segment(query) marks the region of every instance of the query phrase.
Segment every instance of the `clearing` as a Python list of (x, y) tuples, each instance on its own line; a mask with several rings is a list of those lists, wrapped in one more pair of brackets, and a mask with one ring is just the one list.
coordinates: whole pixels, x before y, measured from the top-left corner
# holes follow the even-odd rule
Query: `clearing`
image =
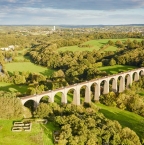
[[(137, 40), (139, 42), (143, 40), (143, 39), (127, 38), (123, 39), (105, 39), (91, 40), (83, 43), (80, 45), (88, 45), (91, 47), (78, 47), (78, 45), (72, 46), (67, 46), (59, 48), (58, 51), (74, 51), (72, 52), (79, 51), (89, 51), (98, 50), (102, 47), (107, 44), (109, 40), (113, 41), (114, 42), (118, 41), (119, 40), (123, 42), (129, 39), (129, 40), (134, 41), (132, 40)], [(113, 46), (109, 46), (105, 49), (101, 51), (116, 51), (118, 49), (115, 45)]]
[(44, 75), (47, 76), (51, 76), (51, 74), (55, 71), (51, 69), (46, 68), (48, 67), (43, 67), (35, 64), (31, 62), (11, 62), (13, 63), (9, 63), (5, 64), (5, 67), (8, 72), (13, 73), (14, 71), (25, 72), (39, 73)]

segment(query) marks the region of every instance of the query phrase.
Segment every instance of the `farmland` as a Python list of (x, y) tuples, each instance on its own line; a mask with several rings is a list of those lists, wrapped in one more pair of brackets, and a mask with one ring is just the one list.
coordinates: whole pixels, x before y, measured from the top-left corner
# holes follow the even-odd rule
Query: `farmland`
[[(77, 46), (79, 45), (71, 46), (67, 46), (59, 48), (58, 51), (75, 51), (73, 52), (78, 51), (90, 51), (97, 50), (97, 51), (102, 47), (107, 44), (109, 40), (113, 40), (111, 41), (115, 42), (119, 40), (122, 42), (124, 42), (129, 39), (100, 39), (98, 40), (91, 40), (83, 43), (80, 45), (88, 45), (91, 47), (83, 47), (81, 48)], [(115, 51), (119, 49), (115, 46), (109, 46), (103, 51)], [(139, 42), (143, 40), (144, 39), (136, 39), (132, 38), (128, 40), (134, 41), (132, 40), (137, 40)]]
[(5, 66), (6, 70), (9, 72), (13, 73), (15, 71), (23, 72), (23, 71), (25, 72), (38, 73), (42, 74), (46, 76), (50, 76), (54, 71), (45, 67), (40, 66), (33, 64), (35, 63), (29, 62), (15, 62), (11, 63), (7, 63)]

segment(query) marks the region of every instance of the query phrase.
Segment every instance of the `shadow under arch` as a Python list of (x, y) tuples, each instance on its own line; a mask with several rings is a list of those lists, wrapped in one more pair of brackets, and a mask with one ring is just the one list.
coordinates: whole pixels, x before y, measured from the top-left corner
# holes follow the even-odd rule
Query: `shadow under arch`
[(39, 102), (40, 103), (49, 103), (50, 101), (49, 102), (50, 98), (48, 95), (46, 95), (42, 97), (41, 98)]
[(25, 102), (24, 105), (25, 107), (29, 108), (31, 112), (35, 111), (36, 107), (37, 107), (37, 103), (33, 100), (29, 100)]

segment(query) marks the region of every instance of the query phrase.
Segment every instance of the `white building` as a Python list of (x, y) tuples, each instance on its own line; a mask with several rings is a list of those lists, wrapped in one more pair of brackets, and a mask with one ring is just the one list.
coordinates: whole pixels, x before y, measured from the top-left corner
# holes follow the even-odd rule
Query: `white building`
[(14, 52), (15, 46), (14, 45), (10, 45), (10, 46), (4, 48), (0, 48), (1, 50), (6, 51), (13, 50)]

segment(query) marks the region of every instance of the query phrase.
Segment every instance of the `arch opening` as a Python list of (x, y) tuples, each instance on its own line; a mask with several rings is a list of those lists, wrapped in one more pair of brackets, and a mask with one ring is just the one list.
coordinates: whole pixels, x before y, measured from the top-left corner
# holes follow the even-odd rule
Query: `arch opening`
[(91, 89), (91, 100), (95, 102), (98, 101), (99, 101), (100, 93), (100, 87), (97, 83), (93, 83), (91, 86), (90, 91)]
[(37, 102), (36, 102), (33, 100), (29, 100), (25, 102), (24, 105), (26, 107), (32, 112), (36, 110), (35, 109), (37, 108)]
[(49, 99), (51, 98), (47, 95), (43, 96), (40, 100), (39, 103), (49, 103), (50, 102)]
[(81, 87), (80, 90), (80, 104), (86, 103), (90, 103), (91, 101), (91, 93), (90, 88), (86, 85), (85, 85)]
[(123, 92), (125, 89), (125, 78), (124, 80), (123, 76), (119, 76), (117, 80), (118, 92)]
[(138, 81), (139, 79), (139, 73), (135, 72), (133, 74), (133, 81)]
[(144, 70), (142, 70), (139, 72), (139, 76), (144, 76)]
[(72, 88), (73, 89), (68, 90), (67, 95), (67, 103), (71, 103), (69, 104), (73, 103), (74, 105), (75, 99), (76, 95), (75, 97), (76, 91), (76, 90)]
[(100, 84), (100, 94), (108, 94), (109, 92), (109, 82), (108, 82), (105, 80), (103, 80)]
[(59, 92), (55, 94), (54, 97), (54, 102), (58, 104), (63, 104), (67, 103), (67, 98), (65, 98), (65, 94), (64, 96), (63, 92)]
[(131, 78), (130, 74), (127, 74), (125, 77), (125, 88), (130, 88), (130, 87), (132, 84), (132, 76)]

